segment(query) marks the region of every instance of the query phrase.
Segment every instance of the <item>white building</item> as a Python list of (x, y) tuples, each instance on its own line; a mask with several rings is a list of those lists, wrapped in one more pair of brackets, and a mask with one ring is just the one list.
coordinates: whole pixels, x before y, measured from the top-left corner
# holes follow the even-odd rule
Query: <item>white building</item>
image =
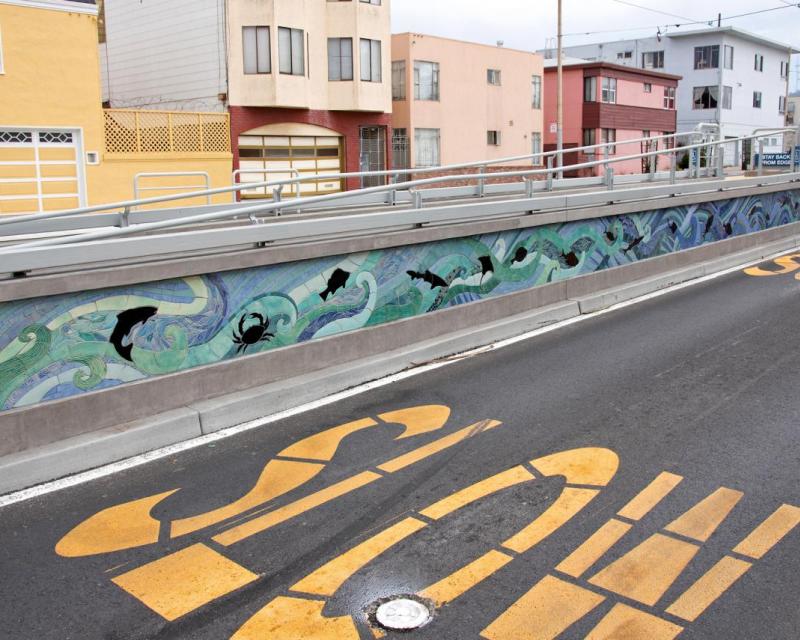
[[(679, 132), (690, 131), (700, 122), (720, 123), (724, 138), (731, 138), (749, 135), (756, 129), (783, 127), (791, 54), (799, 52), (790, 46), (770, 40), (734, 27), (720, 27), (670, 33), (655, 37), (564, 47), (565, 55), (592, 60), (602, 60), (630, 66), (655, 69), (683, 77), (677, 92), (677, 127)], [(738, 164), (748, 161), (752, 150), (748, 143), (743, 146), (730, 144), (726, 150), (725, 164)], [(776, 136), (768, 140), (765, 151), (781, 151), (783, 138)]]

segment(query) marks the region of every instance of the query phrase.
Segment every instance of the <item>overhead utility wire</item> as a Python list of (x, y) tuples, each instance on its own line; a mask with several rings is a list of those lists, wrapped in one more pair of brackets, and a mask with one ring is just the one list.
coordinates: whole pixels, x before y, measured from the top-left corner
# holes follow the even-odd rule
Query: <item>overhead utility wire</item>
[(695, 19), (667, 12), (636, 4), (632, 2), (625, 0), (611, 0), (620, 4), (626, 5), (648, 11), (677, 18), (688, 21), (692, 21)]
[[(616, 33), (628, 31), (639, 31), (653, 29), (659, 29), (662, 27), (677, 27), (688, 26), (702, 24), (706, 24), (710, 25), (718, 20), (714, 18), (712, 19), (697, 21), (691, 21), (679, 23), (671, 23), (664, 25), (655, 25), (613, 30), (604, 30), (581, 32), (576, 32), (564, 34), (562, 36), (578, 36), (599, 34), (606, 33)], [(793, 3), (767, 9), (758, 10), (750, 12), (729, 16), (720, 18), (723, 21), (732, 20), (738, 18), (789, 8), (800, 8), (800, 3)]]

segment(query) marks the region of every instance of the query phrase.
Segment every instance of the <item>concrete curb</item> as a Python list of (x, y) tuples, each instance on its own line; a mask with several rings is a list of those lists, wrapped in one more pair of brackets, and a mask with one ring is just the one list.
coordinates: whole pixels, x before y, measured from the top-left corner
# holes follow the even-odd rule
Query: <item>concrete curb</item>
[(800, 234), (695, 264), (588, 294), (570, 297), (566, 300), (451, 333), (378, 355), (203, 401), (191, 403), (184, 407), (118, 426), (84, 434), (0, 458), (0, 494), (87, 470), (283, 411), (410, 368), (509, 338), (558, 322), (597, 311), (675, 285), (800, 247)]

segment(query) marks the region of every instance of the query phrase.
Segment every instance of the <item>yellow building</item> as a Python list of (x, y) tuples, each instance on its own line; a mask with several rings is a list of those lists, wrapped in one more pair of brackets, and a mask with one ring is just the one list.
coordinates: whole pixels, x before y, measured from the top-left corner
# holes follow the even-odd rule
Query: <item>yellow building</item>
[[(135, 175), (160, 172), (184, 174), (179, 176), (160, 177), (146, 175), (139, 178), (140, 187), (147, 189), (144, 197), (192, 189), (207, 182), (198, 172), (207, 173), (212, 187), (231, 185), (232, 160), (228, 116), (224, 113), (207, 113), (106, 110), (102, 109), (98, 46), (97, 8), (92, 0), (0, 0), (0, 214), (60, 210), (133, 198)], [(219, 196), (216, 201), (230, 201), (230, 196)]]

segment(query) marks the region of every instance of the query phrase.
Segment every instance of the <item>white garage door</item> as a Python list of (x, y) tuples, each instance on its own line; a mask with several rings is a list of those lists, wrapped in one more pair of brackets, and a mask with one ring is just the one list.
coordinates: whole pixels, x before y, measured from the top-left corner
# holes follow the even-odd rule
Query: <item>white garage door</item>
[(83, 204), (83, 184), (79, 164), (79, 143), (77, 131), (48, 129), (44, 130), (13, 130), (0, 128), (0, 213), (7, 214), (40, 212), (76, 208)]
[[(343, 190), (343, 181), (338, 179), (312, 179), (316, 176), (341, 172), (343, 159), (342, 138), (338, 136), (270, 135), (247, 135), (239, 136), (240, 182), (280, 181), (294, 177), (292, 169), (298, 171), (301, 177), (311, 178), (300, 184), (300, 195), (315, 195), (335, 192)], [(244, 198), (257, 198), (272, 197), (272, 191), (265, 188), (255, 188), (241, 192)], [(291, 197), (296, 195), (296, 185), (287, 185), (283, 191), (283, 195)]]

